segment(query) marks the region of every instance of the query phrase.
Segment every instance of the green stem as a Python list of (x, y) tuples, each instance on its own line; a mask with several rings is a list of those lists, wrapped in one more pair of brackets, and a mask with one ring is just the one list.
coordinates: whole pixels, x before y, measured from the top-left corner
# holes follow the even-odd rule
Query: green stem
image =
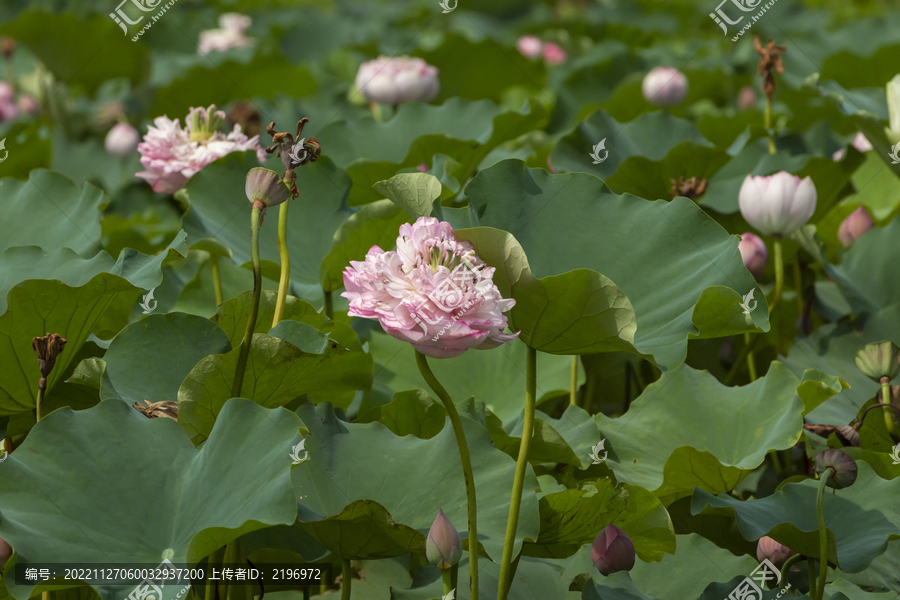
[(260, 205), (255, 202), (251, 214), (251, 255), (253, 270), (254, 286), (250, 313), (246, 330), (241, 345), (232, 392), (232, 397), (240, 397), (244, 375), (249, 356), (254, 331), (256, 324), (261, 294), (261, 276), (259, 246), (259, 222), (261, 210)]
[(279, 214), (278, 231), (277, 235), (281, 265), (281, 269), (279, 285), (275, 310), (272, 327), (275, 327), (283, 317), (288, 289), (290, 288), (290, 256), (288, 251), (287, 242), (288, 211), (289, 209), (290, 199), (280, 204)]
[(372, 111), (373, 117), (377, 122), (383, 122), (384, 120), (383, 109), (382, 111), (381, 105), (375, 102), (370, 102), (369, 106), (371, 111)]
[(570, 394), (570, 405), (577, 405), (577, 396), (578, 366), (578, 356), (573, 354), (571, 365)]
[(765, 104), (764, 121), (764, 125), (767, 132), (768, 150), (770, 154), (776, 154), (776, 146), (772, 135), (770, 131), (771, 127), (772, 107), (771, 99), (767, 96)]
[[(754, 357), (752, 350), (747, 350), (747, 365), (750, 378), (751, 382), (757, 380), (757, 374), (755, 362)], [(749, 332), (745, 332), (744, 337), (745, 347), (749, 347), (751, 341), (751, 337)]]
[(769, 307), (771, 315), (775, 307), (781, 296), (783, 287), (784, 271), (782, 241), (780, 237), (775, 237), (774, 241), (775, 265), (775, 280), (776, 278), (774, 297)]
[(797, 295), (798, 314), (801, 318), (804, 313), (804, 297), (802, 287), (802, 278), (800, 260), (798, 252), (793, 262), (793, 268), (794, 282)]
[(887, 377), (883, 377), (881, 381), (882, 401), (885, 405), (883, 411), (886, 429), (889, 435), (894, 436), (895, 434), (895, 430), (891, 408), (892, 396), (890, 386), (890, 381)]
[(308, 585), (303, 588), (303, 600), (310, 600), (311, 597), (310, 586)]
[(791, 567), (802, 558), (802, 554), (795, 554), (787, 559), (782, 567), (781, 572), (781, 581), (784, 585), (787, 581), (787, 576)]
[(211, 264), (215, 297), (217, 307), (223, 303), (223, 297), (221, 284), (221, 280), (218, 262), (218, 256), (212, 253), (210, 257)]
[(808, 566), (809, 590), (808, 594), (810, 598), (816, 598), (816, 582), (815, 561), (811, 558), (808, 557), (807, 560)]
[(324, 293), (324, 310), (325, 314), (329, 319), (333, 319), (333, 299), (331, 290)]
[(446, 597), (453, 590), (451, 576), (451, 569), (441, 569), (443, 584), (443, 595)]
[(428, 364), (426, 355), (416, 350), (416, 359), (418, 367), (423, 378), (429, 386), (440, 398), (448, 414), (457, 442), (465, 482), (468, 510), (468, 541), (470, 580), (469, 584), (470, 592), (470, 599), (478, 600), (478, 547), (476, 501), (476, 494), (474, 476), (469, 451), (461, 421), (455, 405), (447, 392), (434, 375)]
[(823, 503), (824, 491), (828, 480), (832, 473), (832, 469), (827, 469), (821, 474), (820, 485), (817, 496), (816, 509), (819, 537), (819, 547), (820, 571), (815, 600), (822, 600), (826, 581), (828, 556), (828, 547), (827, 532), (824, 517)]
[(498, 600), (506, 600), (511, 584), (511, 566), (513, 549), (518, 521), (522, 495), (527, 467), (527, 457), (532, 435), (536, 398), (536, 350), (529, 346), (527, 350), (526, 383), (526, 398), (523, 428), (513, 485), (510, 509), (509, 514), (501, 559), (498, 589)]
[(36, 422), (39, 422), (43, 416), (43, 407), (46, 389), (46, 378), (42, 377), (39, 382), (39, 386), (37, 399), (36, 406)]
[(776, 450), (772, 450), (768, 452), (769, 457), (772, 459), (773, 465), (777, 474), (780, 475), (783, 473), (783, 468), (782, 466)]
[(731, 368), (723, 381), (723, 385), (729, 385), (740, 370), (740, 367), (748, 354), (752, 351), (762, 338), (762, 336), (753, 336), (749, 344), (745, 344)]
[(352, 573), (350, 561), (347, 559), (342, 559), (342, 570), (341, 593), (341, 600), (350, 600), (351, 596), (352, 578)]

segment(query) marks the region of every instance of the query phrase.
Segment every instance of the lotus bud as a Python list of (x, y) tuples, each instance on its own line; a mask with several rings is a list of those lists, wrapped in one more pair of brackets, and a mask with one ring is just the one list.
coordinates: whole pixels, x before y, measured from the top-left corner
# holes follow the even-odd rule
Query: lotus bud
[(136, 151), (141, 139), (141, 135), (133, 126), (125, 122), (115, 124), (110, 130), (105, 139), (104, 145), (107, 152), (114, 155), (123, 156), (131, 154)]
[(891, 341), (885, 340), (880, 342), (867, 344), (857, 354), (855, 360), (857, 366), (863, 374), (872, 379), (879, 382), (885, 377), (890, 381), (900, 374), (900, 348)]
[(291, 190), (276, 172), (260, 167), (255, 167), (248, 172), (245, 183), (245, 191), (248, 199), (252, 204), (259, 199), (267, 209), (280, 204), (291, 198)]
[(548, 42), (543, 45), (542, 52), (544, 62), (551, 65), (562, 64), (567, 60), (567, 54), (563, 48), (552, 42)]
[(787, 559), (796, 554), (795, 551), (781, 544), (769, 536), (764, 536), (758, 540), (757, 554), (757, 558), (760, 563), (766, 558), (779, 569), (782, 567)]
[(750, 86), (745, 86), (739, 91), (737, 102), (739, 108), (743, 110), (749, 109), (755, 107), (757, 99), (754, 89)]
[(852, 140), (851, 145), (860, 152), (863, 153), (867, 152), (873, 149), (872, 145), (862, 132), (857, 132)]
[(765, 235), (787, 236), (798, 230), (809, 221), (815, 211), (817, 199), (816, 188), (810, 177), (801, 178), (783, 171), (770, 176), (747, 176), (742, 184), (739, 194), (739, 205), (741, 214), (748, 223)]
[(864, 234), (874, 226), (874, 221), (862, 205), (845, 218), (839, 227), (838, 234), (838, 239), (844, 248), (849, 248)]
[(442, 569), (447, 569), (458, 564), (462, 553), (462, 543), (458, 532), (440, 509), (439, 513), (429, 531), (426, 543), (426, 556), (430, 563)]
[(429, 102), (437, 96), (440, 88), (437, 68), (428, 64), (421, 58), (404, 56), (394, 57), (381, 56), (377, 59), (365, 62), (359, 68), (355, 82), (359, 92), (371, 102), (393, 105), (412, 102)]
[(642, 94), (646, 100), (658, 106), (673, 106), (682, 103), (687, 95), (689, 87), (687, 77), (674, 67), (655, 67), (644, 77), (642, 84)]
[(891, 79), (886, 86), (887, 92), (887, 100), (889, 115), (889, 127), (885, 129), (886, 136), (892, 145), (900, 143), (900, 73)]
[(826, 483), (830, 487), (837, 489), (842, 489), (850, 486), (856, 481), (858, 473), (858, 467), (851, 457), (843, 451), (835, 449), (830, 449), (820, 452), (816, 457), (816, 471), (821, 477), (826, 470), (831, 470), (832, 474)]
[(635, 563), (635, 551), (634, 544), (623, 530), (611, 523), (595, 538), (591, 548), (591, 558), (598, 571), (605, 576), (621, 571), (630, 571)]
[(58, 334), (54, 333), (41, 337), (37, 337), (33, 338), (33, 349), (39, 360), (39, 366), (43, 380), (49, 375), (54, 367), (56, 358), (61, 354), (67, 341)]
[(758, 279), (763, 275), (767, 263), (768, 255), (768, 250), (763, 240), (758, 236), (752, 233), (748, 232), (741, 235), (741, 240), (739, 243), (739, 249), (745, 267)]
[(40, 107), (35, 99), (31, 95), (25, 94), (21, 94), (18, 99), (17, 104), (19, 110), (26, 114), (35, 115), (40, 111)]
[(532, 35), (524, 35), (519, 38), (516, 43), (516, 47), (521, 54), (527, 58), (532, 60), (536, 58), (541, 54), (543, 45), (540, 39)]
[(13, 551), (11, 547), (4, 539), (0, 538), (0, 565), (4, 565), (8, 561), (11, 556)]

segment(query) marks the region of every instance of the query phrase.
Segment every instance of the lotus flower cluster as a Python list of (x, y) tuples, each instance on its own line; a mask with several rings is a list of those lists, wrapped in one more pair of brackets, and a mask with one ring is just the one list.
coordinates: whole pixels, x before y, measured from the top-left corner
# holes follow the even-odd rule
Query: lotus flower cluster
[(219, 17), (220, 28), (201, 32), (198, 47), (198, 54), (205, 55), (213, 51), (223, 52), (233, 48), (247, 47), (253, 45), (254, 39), (245, 36), (245, 32), (252, 24), (252, 18), (236, 13), (225, 13)]
[(420, 352), (434, 358), (449, 358), (461, 355), (470, 348), (489, 349), (510, 341), (519, 335), (502, 333), (507, 326), (507, 317), (502, 314), (514, 306), (515, 300), (503, 298), (492, 280), (495, 269), (486, 265), (475, 253), (471, 244), (456, 240), (449, 224), (430, 217), (421, 217), (413, 224), (404, 224), (400, 228), (395, 251), (385, 251), (376, 245), (371, 248), (364, 261), (352, 261), (343, 276), (346, 290), (342, 295), (350, 301), (349, 315), (378, 320), (386, 333), (409, 343)]
[(801, 180), (798, 176), (783, 171), (771, 176), (746, 176), (739, 193), (739, 206), (741, 214), (747, 222), (765, 235), (788, 236), (806, 224), (815, 211), (817, 199), (816, 188), (809, 176)]
[(165, 116), (156, 118), (138, 148), (142, 156), (141, 161), (146, 170), (135, 175), (150, 182), (155, 192), (173, 193), (181, 189), (190, 178), (208, 164), (230, 153), (255, 150), (260, 163), (267, 159), (266, 150), (259, 145), (258, 136), (248, 138), (237, 123), (229, 134), (224, 134), (218, 131), (225, 120), (225, 112), (215, 110), (215, 104), (207, 108), (191, 108), (186, 120), (186, 125), (183, 130), (178, 119), (172, 120)]
[(681, 71), (673, 67), (655, 67), (644, 77), (642, 84), (642, 94), (647, 101), (658, 106), (673, 106), (682, 103), (687, 96), (689, 87), (687, 78)]
[(16, 102), (14, 87), (7, 82), (0, 80), (0, 123), (15, 119), (20, 113), (35, 114), (39, 111), (39, 107), (33, 97), (26, 94), (21, 94)]
[(554, 65), (563, 63), (567, 60), (568, 56), (564, 49), (557, 44), (552, 42), (544, 42), (537, 37), (532, 35), (523, 35), (517, 41), (516, 46), (518, 51), (528, 59), (533, 60), (541, 56), (546, 64)]
[(437, 96), (440, 88), (437, 68), (426, 63), (423, 59), (404, 56), (394, 58), (382, 56), (377, 59), (363, 63), (358, 70), (355, 82), (357, 87), (365, 98), (373, 102), (393, 105), (418, 101), (429, 102)]

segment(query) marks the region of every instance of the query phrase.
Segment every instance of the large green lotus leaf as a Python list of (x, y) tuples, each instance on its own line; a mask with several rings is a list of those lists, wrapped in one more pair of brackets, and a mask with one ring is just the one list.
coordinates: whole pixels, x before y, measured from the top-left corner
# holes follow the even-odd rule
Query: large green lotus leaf
[[(348, 267), (351, 260), (362, 261), (371, 247), (377, 245), (385, 249), (391, 249), (395, 244), (400, 225), (410, 221), (410, 216), (390, 200), (381, 200), (366, 205), (348, 219), (335, 233), (332, 248), (323, 261), (320, 270), (320, 281), (324, 290), (330, 292), (344, 288), (343, 271)], [(437, 193), (440, 194), (440, 183), (437, 183)]]
[[(245, 333), (252, 302), (252, 289), (219, 305), (216, 315), (212, 319), (227, 335), (233, 347), (237, 347), (241, 342)], [(296, 321), (305, 323), (327, 333), (335, 327), (324, 314), (317, 312), (313, 306), (306, 302), (288, 294), (282, 319)], [(277, 293), (272, 291), (264, 291), (261, 295), (254, 333), (268, 333), (272, 327), (277, 297)]]
[(480, 258), (497, 269), (494, 280), (503, 296), (513, 298), (517, 301), (510, 314), (510, 330), (521, 331), (520, 339), (531, 347), (550, 354), (589, 354), (607, 351), (638, 351), (633, 347), (636, 324), (634, 311), (628, 298), (609, 278), (589, 269), (579, 269), (558, 275), (537, 279), (532, 273), (524, 251), (512, 234), (493, 228), (475, 228), (457, 232), (458, 239), (471, 242)]
[(826, 585), (824, 598), (831, 600), (890, 600), (894, 599), (898, 596), (894, 591), (878, 593), (864, 590), (849, 581), (843, 579), (839, 579)]
[(874, 152), (866, 152), (865, 161), (853, 174), (853, 183), (858, 191), (846, 199), (847, 203), (854, 202), (864, 205), (875, 221), (882, 221), (891, 217), (895, 212), (900, 202), (900, 177), (889, 169), (886, 169), (883, 160)]
[(373, 407), (357, 418), (357, 422), (364, 423), (379, 421), (397, 436), (413, 435), (422, 439), (429, 439), (437, 435), (443, 428), (447, 414), (445, 408), (422, 390), (408, 390), (394, 394), (390, 403)]
[[(52, 153), (52, 141), (49, 127), (42, 120), (24, 121), (8, 121), (0, 124), (0, 140), (5, 140), (5, 150), (16, 156), (14, 160), (4, 160), (0, 167), (0, 177), (27, 181), (34, 170), (50, 168)], [(1, 178), (0, 185), (4, 185)]]
[[(342, 392), (367, 388), (372, 379), (365, 367), (371, 368), (371, 358), (366, 366), (366, 354), (359, 353), (348, 366), (343, 357), (351, 351), (333, 342), (321, 353), (304, 352), (292, 344), (279, 338), (263, 334), (254, 334), (240, 395), (268, 408), (284, 406), (304, 394), (323, 400), (342, 399), (344, 408), (353, 397)], [(184, 380), (177, 392), (179, 407), (178, 421), (196, 444), (207, 438), (227, 400), (233, 397), (232, 391), (240, 347), (227, 353), (208, 356), (198, 362)]]
[(525, 104), (521, 111), (505, 111), (488, 100), (471, 101), (460, 98), (451, 98), (438, 107), (417, 103), (401, 105), (396, 114), (387, 122), (379, 122), (369, 117), (336, 122), (328, 125), (317, 136), (323, 140), (328, 140), (325, 152), (339, 166), (346, 169), (354, 183), (348, 199), (353, 206), (383, 198), (371, 187), (376, 183), (394, 176), (401, 168), (413, 168), (432, 159), (435, 154), (445, 154), (461, 164), (460, 172), (470, 173), (493, 148), (541, 126), (545, 114), (539, 105)]
[(348, 505), (340, 514), (319, 520), (314, 513), (306, 513), (304, 505), (300, 503), (299, 526), (320, 544), (339, 557), (350, 560), (369, 560), (389, 558), (424, 551), (426, 535), (405, 525), (395, 523), (384, 507), (371, 500), (358, 500)]
[[(665, 600), (672, 597), (667, 594), (658, 596), (649, 595), (640, 590), (629, 573), (621, 572), (604, 578), (596, 573), (592, 580), (587, 582), (582, 592), (581, 600)], [(697, 600), (720, 600), (729, 596), (749, 574), (740, 575), (725, 583), (712, 583), (707, 585), (700, 596), (696, 596)], [(780, 589), (763, 589), (761, 596), (757, 594), (753, 596), (754, 600), (778, 600), (784, 597), (784, 592)], [(709, 566), (702, 572), (697, 575), (699, 581), (709, 581)], [(790, 597), (809, 600), (808, 595)], [(835, 596), (834, 600), (844, 600)], [(687, 598), (695, 598), (694, 595)]]
[[(643, 115), (625, 124), (620, 123), (602, 108), (592, 114), (558, 143), (551, 155), (551, 161), (555, 168), (568, 172), (585, 171), (604, 179), (612, 177), (627, 158), (634, 156), (641, 156), (650, 161), (662, 160), (680, 142), (693, 142), (701, 146), (712, 146), (689, 121), (672, 116), (667, 112), (659, 111)], [(592, 148), (605, 139), (605, 150), (598, 151), (602, 159), (606, 150), (609, 154), (604, 161), (596, 165), (590, 155)]]
[[(300, 197), (289, 201), (288, 232), (288, 246), (291, 257), (291, 277), (295, 295), (318, 299), (322, 294), (319, 282), (319, 266), (331, 248), (335, 231), (351, 214), (344, 202), (350, 183), (345, 173), (324, 157), (296, 170)], [(195, 230), (187, 229), (192, 236), (213, 237), (231, 249), (236, 263), (242, 264), (250, 260), (250, 206), (244, 191), (245, 178), (250, 169), (259, 165), (253, 152), (231, 154), (205, 167), (190, 180), (184, 189), (190, 200), (190, 213), (197, 222)], [(260, 231), (260, 258), (280, 264), (277, 236), (278, 210), (270, 210)], [(279, 173), (283, 167), (272, 165)], [(189, 228), (189, 220), (185, 218), (185, 227)]]
[[(193, 277), (184, 285), (172, 311), (193, 314), (208, 318), (215, 316), (217, 311), (212, 264), (212, 260), (207, 260), (201, 263)], [(223, 300), (228, 300), (236, 298), (253, 287), (253, 276), (252, 269), (244, 268), (233, 263), (230, 258), (219, 257), (217, 263)], [(278, 291), (278, 281), (270, 279), (264, 276), (262, 280), (263, 291)]]
[[(900, 539), (900, 510), (895, 500), (900, 490), (900, 478), (885, 480), (879, 477), (866, 462), (857, 461), (858, 478), (852, 486), (824, 495), (824, 514), (828, 537), (828, 560), (850, 573), (862, 571), (877, 557), (886, 552), (889, 540)], [(692, 514), (698, 514), (710, 507), (713, 513), (723, 513), (735, 516), (742, 536), (751, 541), (767, 535), (805, 555), (819, 557), (819, 540), (816, 513), (817, 480), (806, 480), (799, 483), (788, 483), (772, 496), (750, 501), (741, 501), (725, 494), (714, 496), (701, 489), (695, 491), (691, 506)]]
[[(522, 342), (514, 341), (509, 344), (490, 350), (470, 350), (458, 357), (447, 359), (430, 359), (429, 364), (437, 378), (456, 402), (474, 396), (485, 403), (490, 410), (505, 422), (516, 418), (524, 409), (526, 347)], [(380, 404), (386, 403), (393, 393), (411, 389), (429, 389), (416, 364), (414, 350), (409, 344), (382, 333), (373, 333), (369, 342), (370, 351), (376, 362), (374, 390), (387, 397)], [(538, 403), (568, 392), (571, 362), (570, 357), (539, 354), (537, 358), (537, 384)]]
[[(87, 411), (60, 410), (49, 415), (32, 430), (25, 442), (0, 465), (0, 483), (7, 496), (0, 511), (0, 535), (15, 546), (18, 561), (65, 563), (85, 562), (158, 564), (166, 555), (174, 562), (196, 562), (243, 533), (271, 525), (287, 524), (295, 520), (297, 508), (290, 477), (290, 449), (299, 439), (300, 420), (287, 410), (266, 410), (246, 400), (236, 399), (223, 408), (223, 416), (202, 449), (195, 449), (179, 427), (169, 419), (148, 419), (119, 400), (108, 400)], [(10, 593), (18, 600), (27, 600), (33, 585), (11, 586)]]
[[(620, 480), (652, 490), (667, 505), (681, 497), (688, 496), (696, 486), (718, 493), (728, 492), (751, 470), (762, 464), (768, 450), (792, 448), (801, 435), (803, 404), (796, 391), (801, 382), (783, 365), (774, 361), (765, 377), (743, 387), (726, 387), (707, 371), (697, 371), (686, 365), (653, 383), (633, 402), (625, 415), (615, 419), (599, 414), (595, 417), (598, 427), (608, 442), (609, 458), (606, 462)], [(731, 422), (741, 424), (723, 431), (721, 424)]]
[(95, 327), (103, 317), (104, 311), (133, 304), (143, 289), (151, 289), (162, 283), (161, 264), (170, 255), (186, 255), (185, 235), (182, 231), (166, 251), (156, 256), (146, 256), (131, 250), (123, 251), (116, 262), (103, 251), (90, 260), (81, 259), (71, 250), (65, 248), (48, 253), (35, 246), (13, 247), (0, 254), (0, 352), (0, 362), (6, 365), (0, 401), (0, 413), (13, 413), (34, 410), (40, 373), (31, 338), (55, 332), (67, 339), (67, 344), (47, 379), (47, 397), (52, 396), (54, 386), (58, 383)]
[[(404, 556), (396, 559), (365, 561), (354, 562), (354, 570), (358, 570), (359, 579), (354, 579), (352, 586), (352, 600), (391, 600), (396, 597), (397, 590), (402, 590), (410, 586), (413, 582), (410, 572), (410, 560)], [(342, 590), (333, 589), (319, 595), (318, 600), (341, 600)], [(304, 600), (301, 592), (295, 591), (293, 597), (288, 598), (283, 597), (279, 600)], [(439, 592), (436, 597), (443, 596)], [(335, 568), (336, 573), (340, 570)]]
[[(396, 436), (380, 423), (357, 424), (338, 421), (330, 404), (304, 404), (297, 410), (310, 434), (306, 439), (310, 459), (291, 473), (298, 499), (304, 508), (302, 514), (315, 513), (317, 520), (338, 515), (353, 501), (367, 499), (376, 502), (385, 508), (395, 522), (427, 534), (440, 508), (457, 527), (464, 539), (467, 534), (467, 514), (466, 495), (456, 440), (448, 420), (440, 434), (428, 440)], [(477, 497), (482, 499), (478, 505), (478, 541), (490, 557), (499, 558), (505, 533), (515, 461), (494, 447), (485, 427), (464, 416), (463, 425), (471, 456)], [(533, 472), (529, 467), (526, 477), (514, 551), (517, 555), (524, 538), (537, 539), (539, 523), (538, 504), (534, 492), (538, 484)]]
[(610, 188), (620, 193), (630, 193), (646, 199), (654, 199), (667, 198), (671, 196), (672, 181), (678, 181), (680, 177), (687, 179), (694, 177), (709, 179), (720, 168), (729, 161), (730, 157), (725, 151), (691, 142), (678, 143), (662, 160), (652, 161), (642, 156), (632, 156), (623, 161), (614, 175), (606, 180)]
[(402, 173), (387, 180), (376, 183), (372, 189), (382, 194), (413, 218), (420, 216), (430, 216), (434, 207), (434, 201), (441, 196), (442, 186), (440, 181), (436, 176), (426, 173)]
[(865, 570), (859, 573), (842, 573), (841, 578), (856, 585), (873, 591), (884, 592), (895, 590), (897, 573), (900, 568), (900, 541), (889, 542), (887, 551), (871, 562)]
[[(292, 65), (280, 55), (266, 55), (256, 52), (252, 57), (248, 56), (243, 61), (237, 58), (223, 61), (205, 61), (168, 85), (155, 90), (154, 101), (150, 115), (166, 115), (173, 119), (183, 118), (191, 107), (215, 104), (221, 107), (233, 100), (244, 100), (247, 96), (246, 90), (256, 97), (273, 97), (278, 94), (285, 94), (291, 97), (300, 97), (312, 94), (316, 89), (316, 83), (305, 66)], [(261, 145), (266, 146), (272, 141), (263, 133), (260, 138)]]
[[(109, 79), (125, 77), (137, 84), (149, 76), (150, 69), (149, 52), (145, 45), (130, 41), (136, 30), (129, 35), (123, 34), (119, 26), (105, 14), (83, 19), (72, 13), (53, 14), (39, 11), (30, 11), (21, 14), (0, 26), (0, 33), (11, 37), (34, 53), (58, 80), (67, 84), (81, 86), (92, 92)], [(93, 44), (83, 44), (88, 38)]]
[(589, 468), (592, 463), (590, 455), (592, 448), (601, 441), (602, 437), (593, 416), (577, 405), (569, 405), (558, 420), (542, 413), (539, 417), (554, 429), (562, 437), (578, 459), (580, 468), (584, 469)]
[(28, 181), (9, 179), (0, 179), (0, 195), (4, 200), (0, 209), (0, 219), (11, 226), (4, 227), (4, 234), (0, 243), (0, 252), (14, 246), (35, 245), (47, 251), (69, 248), (84, 258), (94, 257), (101, 249), (100, 241), (101, 233), (100, 221), (101, 211), (109, 201), (101, 190), (89, 184), (79, 187), (66, 177), (58, 173), (38, 168), (30, 173)]
[(170, 313), (162, 315), (150, 315), (128, 326), (114, 338), (103, 358), (106, 364), (105, 375), (100, 393), (102, 398), (119, 398), (129, 403), (176, 401), (180, 385), (199, 361), (210, 355), (228, 353), (232, 348), (224, 332), (214, 323), (205, 318), (179, 313)]
[[(479, 173), (465, 190), (480, 225), (502, 229), (512, 234), (527, 254), (530, 268), (536, 278), (562, 274), (577, 269), (590, 269), (610, 278), (632, 303), (637, 320), (634, 346), (641, 354), (652, 354), (658, 364), (665, 370), (677, 367), (686, 357), (687, 342), (690, 337), (718, 337), (770, 326), (760, 290), (741, 260), (737, 241), (687, 198), (653, 202), (626, 195), (618, 196), (609, 192), (602, 180), (587, 174), (551, 175), (543, 170), (527, 169), (521, 161), (507, 160)], [(755, 289), (760, 309), (745, 315), (740, 307), (742, 296)]]
[(675, 552), (675, 534), (667, 512), (658, 499), (645, 489), (627, 484), (616, 486), (608, 479), (585, 482), (582, 489), (568, 489), (543, 495), (538, 502), (541, 515), (540, 535), (536, 543), (526, 543), (522, 553), (529, 556), (564, 558), (575, 554), (582, 546), (591, 544), (599, 533), (610, 523), (614, 523), (625, 531), (634, 543), (637, 554), (644, 561), (660, 561), (666, 552)]

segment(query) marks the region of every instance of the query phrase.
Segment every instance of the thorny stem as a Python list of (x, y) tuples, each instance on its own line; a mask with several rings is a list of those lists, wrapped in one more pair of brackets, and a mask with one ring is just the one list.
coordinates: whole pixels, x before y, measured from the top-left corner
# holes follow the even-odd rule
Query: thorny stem
[(287, 242), (288, 213), (290, 198), (280, 205), (279, 213), (278, 232), (278, 242), (281, 265), (281, 271), (276, 304), (272, 327), (275, 327), (283, 317), (286, 301), (287, 293), (290, 286), (290, 256), (288, 251)]
[(826, 581), (828, 558), (828, 549), (827, 532), (824, 517), (823, 503), (824, 491), (828, 480), (834, 471), (829, 468), (824, 471), (821, 476), (820, 485), (817, 496), (816, 508), (819, 536), (819, 550), (820, 568), (818, 584), (816, 590), (815, 600), (822, 600)]
[(511, 584), (511, 566), (513, 549), (518, 521), (525, 476), (527, 471), (527, 457), (533, 430), (533, 422), (535, 413), (536, 393), (536, 350), (529, 346), (527, 350), (526, 381), (526, 398), (523, 428), (513, 485), (510, 509), (509, 514), (501, 559), (498, 589), (498, 600), (506, 600)]
[(577, 405), (577, 392), (578, 370), (578, 355), (572, 355), (571, 370), (570, 393), (570, 405)]
[(802, 554), (795, 554), (787, 559), (782, 567), (781, 572), (781, 582), (786, 582), (787, 575), (791, 567), (802, 558)]
[[(754, 357), (752, 350), (747, 350), (747, 365), (750, 378), (751, 382), (756, 381), (757, 377), (757, 373), (756, 368)], [(745, 347), (749, 347), (751, 341), (751, 337), (749, 332), (744, 332), (744, 339)]]
[(886, 406), (883, 407), (883, 411), (886, 429), (889, 435), (893, 437), (895, 435), (895, 431), (893, 419), (893, 415), (891, 413), (891, 403), (892, 397), (889, 378), (885, 376), (881, 378), (881, 384), (882, 398)]
[(246, 331), (241, 344), (232, 392), (232, 397), (240, 397), (244, 375), (249, 356), (254, 331), (256, 324), (261, 293), (261, 276), (259, 246), (259, 222), (261, 209), (264, 205), (260, 200), (254, 200), (251, 216), (251, 254), (254, 282), (252, 303)]
[(478, 546), (475, 481), (469, 451), (461, 421), (457, 410), (450, 396), (434, 375), (428, 364), (426, 356), (417, 350), (416, 359), (421, 375), (428, 385), (439, 397), (448, 413), (458, 446), (462, 468), (464, 476), (468, 508), (468, 541), (470, 580), (469, 584), (470, 596), (472, 600), (478, 600)]
[(218, 263), (218, 256), (212, 253), (210, 257), (211, 264), (216, 305), (219, 306), (223, 301), (223, 297), (221, 284), (221, 280)]
[(351, 591), (352, 571), (349, 559), (342, 559), (342, 569), (341, 592), (341, 600), (350, 600), (351, 596)]

